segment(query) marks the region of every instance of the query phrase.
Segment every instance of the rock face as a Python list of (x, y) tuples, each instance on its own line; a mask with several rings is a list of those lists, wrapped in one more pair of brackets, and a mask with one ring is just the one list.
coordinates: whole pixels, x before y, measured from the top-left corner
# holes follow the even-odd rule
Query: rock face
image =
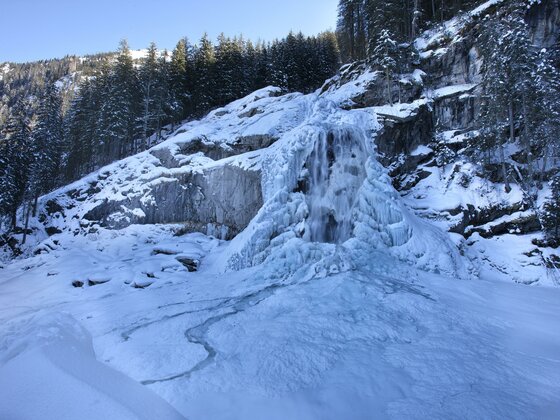
[(107, 166), (75, 183), (41, 198), (37, 220), (45, 236), (60, 233), (64, 230), (70, 230), (75, 234), (95, 235), (99, 228), (121, 229), (133, 224), (182, 224), (181, 233), (199, 232), (229, 240), (245, 229), (263, 205), (263, 178), (262, 161), (268, 149), (287, 131), (298, 125), (303, 118), (305, 101), (302, 94), (290, 94), (279, 97), (280, 89), (268, 86), (222, 108), (215, 110), (202, 120), (184, 123), (169, 139), (149, 150)]
[[(252, 135), (238, 138), (230, 142), (225, 143), (212, 141), (204, 137), (200, 138), (196, 138), (180, 146), (180, 156), (191, 155), (197, 153), (202, 153), (207, 157), (213, 160), (219, 160), (245, 153), (266, 148), (276, 142), (277, 138), (265, 134), (263, 135)], [(151, 153), (162, 161), (168, 168), (179, 167), (180, 163), (167, 148), (151, 150)]]
[(527, 13), (526, 20), (531, 28), (533, 44), (539, 46), (546, 48), (554, 47), (558, 41), (558, 34), (560, 26), (560, 6), (558, 0), (544, 0), (540, 6), (531, 8)]
[(420, 145), (427, 144), (431, 141), (434, 129), (433, 122), (433, 115), (428, 105), (420, 105), (411, 115), (406, 118), (396, 118), (391, 116), (377, 117), (383, 124), (383, 128), (376, 138), (377, 149), (380, 154), (380, 162), (386, 166), (390, 166), (397, 156), (404, 155), (411, 157), (411, 152)]
[(443, 131), (449, 130), (466, 129), (472, 129), (476, 127), (477, 122), (477, 118), (479, 114), (481, 105), (480, 95), (468, 93), (461, 92), (447, 97), (435, 98), (433, 106), (433, 114), (434, 126)]
[(224, 239), (230, 239), (246, 227), (263, 203), (262, 198), (260, 178), (260, 170), (249, 170), (229, 165), (225, 165), (204, 170), (200, 173), (187, 173), (174, 178), (169, 178), (151, 187), (151, 200), (146, 200), (141, 197), (136, 197), (122, 201), (106, 200), (85, 214), (86, 219), (99, 222), (103, 226), (117, 229), (133, 224), (182, 223), (191, 231), (198, 231), (215, 235)]

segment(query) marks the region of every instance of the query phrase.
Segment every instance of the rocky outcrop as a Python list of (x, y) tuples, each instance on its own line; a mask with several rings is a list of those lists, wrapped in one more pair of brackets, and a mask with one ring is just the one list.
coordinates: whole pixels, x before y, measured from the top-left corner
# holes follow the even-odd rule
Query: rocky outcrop
[(186, 173), (173, 178), (160, 178), (150, 189), (149, 194), (122, 200), (104, 200), (86, 214), (85, 219), (98, 222), (101, 226), (118, 229), (133, 224), (180, 223), (185, 224), (187, 231), (199, 231), (226, 239), (230, 239), (245, 228), (263, 204), (260, 178), (260, 170), (245, 169), (226, 164), (199, 171)]
[(533, 44), (540, 47), (549, 48), (554, 47), (558, 48), (558, 35), (560, 27), (560, 2), (557, 0), (543, 0), (540, 5), (530, 8), (526, 16), (526, 22), (530, 25)]
[(477, 88), (475, 93), (460, 91), (452, 95), (435, 98), (433, 105), (433, 113), (434, 125), (439, 131), (474, 129), (477, 125), (477, 119), (480, 112), (481, 102), (478, 90)]
[[(420, 106), (406, 118), (399, 118), (389, 115), (381, 115), (378, 119), (383, 125), (382, 129), (375, 139), (377, 149), (380, 154), (380, 162), (385, 166), (389, 166), (394, 162), (396, 157), (402, 156), (406, 159), (415, 160), (411, 154), (418, 146), (427, 144), (432, 140), (433, 134), (433, 118), (431, 108), (426, 104)], [(403, 165), (403, 170), (408, 170), (415, 166), (413, 162), (412, 163)]]
[[(346, 109), (355, 109), (383, 105), (389, 102), (388, 97), (387, 81), (383, 76), (381, 72), (371, 70), (369, 65), (364, 62), (355, 62), (345, 66), (341, 69), (340, 74), (327, 81), (321, 90), (321, 94), (338, 90), (343, 86), (356, 86), (356, 94), (351, 95), (351, 100), (345, 103), (339, 104)], [(407, 75), (396, 77), (393, 81), (393, 85), (391, 91), (391, 99), (393, 103), (401, 102), (404, 103), (411, 102), (420, 98), (422, 91), (422, 72), (418, 72)]]
[(480, 73), (480, 69), (482, 62), (479, 49), (473, 36), (467, 35), (458, 42), (454, 42), (444, 49), (441, 49), (425, 56), (421, 64), (422, 70), (428, 74), (427, 81), (429, 86), (435, 89), (451, 85), (479, 83), (481, 80)]
[(224, 142), (215, 142), (203, 137), (194, 139), (179, 145), (179, 149), (178, 153), (173, 153), (167, 148), (155, 148), (149, 152), (156, 157), (168, 168), (175, 168), (181, 166), (181, 158), (198, 153), (202, 153), (205, 156), (213, 160), (219, 160), (268, 147), (279, 139), (270, 135), (262, 134), (264, 135), (254, 135), (239, 137), (232, 141)]

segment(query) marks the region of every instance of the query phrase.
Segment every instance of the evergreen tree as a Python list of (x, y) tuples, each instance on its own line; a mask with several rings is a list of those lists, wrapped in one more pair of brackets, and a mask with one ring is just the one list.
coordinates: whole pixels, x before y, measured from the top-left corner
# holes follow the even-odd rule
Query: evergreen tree
[(550, 156), (558, 156), (560, 149), (560, 98), (558, 94), (560, 91), (560, 75), (552, 60), (549, 51), (543, 49), (539, 54), (537, 61), (537, 65), (533, 72), (533, 77), (535, 89), (534, 93), (535, 97), (534, 106), (530, 107), (534, 126), (532, 145), (537, 152), (537, 157), (541, 157), (542, 166), (539, 172), (539, 181), (542, 182), (544, 175), (548, 169), (549, 159)]
[(145, 58), (140, 68), (139, 75), (139, 82), (142, 94), (142, 110), (141, 117), (139, 118), (141, 138), (145, 139), (157, 129), (158, 121), (158, 111), (157, 102), (160, 95), (158, 91), (161, 88), (159, 74), (158, 52), (155, 43), (152, 42), (149, 47)]
[(92, 82), (86, 79), (81, 85), (79, 90), (71, 102), (69, 109), (64, 119), (64, 148), (65, 152), (63, 157), (64, 165), (64, 173), (67, 180), (72, 180), (92, 170), (93, 159), (94, 139), (100, 140), (95, 133), (98, 122), (97, 118), (99, 106), (97, 99), (93, 91)]
[(543, 209), (540, 215), (541, 222), (547, 239), (556, 241), (560, 241), (560, 175), (555, 175), (550, 183), (551, 191), (551, 195), (544, 204)]
[(12, 228), (15, 228), (17, 223), (17, 210), (22, 203), (27, 189), (29, 177), (29, 172), (32, 161), (32, 155), (30, 135), (30, 124), (27, 106), (22, 102), (20, 102), (12, 108), (12, 112), (7, 121), (2, 132), (1, 138), (0, 153), (1, 174), (0, 183), (0, 209), (1, 213), (9, 217)]
[(357, 60), (365, 58), (367, 43), (367, 12), (366, 8), (368, 4), (361, 0), (339, 0), (338, 13), (337, 33), (343, 56), (343, 61)]
[[(159, 139), (161, 135), (161, 130), (163, 126), (172, 120), (172, 114), (170, 106), (172, 96), (170, 84), (170, 66), (168, 53), (165, 49), (158, 61), (158, 66), (156, 88), (154, 100), (154, 110), (153, 115), (155, 119), (155, 129), (157, 132), (157, 138)], [(151, 147), (151, 145), (148, 141), (147, 148)]]
[(268, 73), (268, 79), (267, 84), (282, 88), (282, 89), (287, 90), (288, 82), (287, 70), (284, 66), (284, 53), (285, 45), (279, 41), (275, 39), (272, 43), (269, 48), (269, 57), (270, 63), (269, 65), (270, 69)]
[(243, 44), (242, 70), (243, 74), (241, 87), (242, 95), (243, 96), (253, 91), (261, 88), (265, 86), (257, 80), (257, 73), (258, 57), (261, 52), (258, 45), (256, 46), (249, 40)]
[(382, 71), (386, 80), (387, 90), (387, 98), (390, 105), (393, 105), (393, 96), (392, 89), (394, 74), (397, 65), (396, 56), (398, 52), (397, 44), (393, 39), (392, 34), (386, 29), (381, 31), (379, 42), (378, 41), (373, 54), (374, 60), (374, 64), (378, 66)]
[(105, 108), (104, 115), (106, 119), (105, 136), (109, 150), (109, 156), (113, 158), (121, 158), (137, 151), (136, 139), (139, 134), (136, 123), (141, 107), (140, 92), (137, 75), (127, 42), (123, 40), (120, 45), (119, 51), (115, 65), (110, 74), (108, 90), (109, 94), (104, 103)]
[(266, 87), (270, 83), (271, 77), (270, 75), (271, 73), (272, 62), (270, 54), (270, 47), (260, 42), (257, 46), (257, 56), (255, 62), (255, 77), (254, 86), (256, 89)]
[[(504, 147), (503, 129), (507, 128), (507, 137), (512, 144), (516, 138), (516, 122), (521, 119), (526, 131), (531, 124), (529, 111), (532, 96), (531, 70), (534, 66), (533, 56), (526, 25), (522, 18), (516, 11), (521, 9), (521, 3), (513, 0), (505, 12), (505, 16), (499, 16), (489, 21), (485, 27), (485, 31), (481, 36), (484, 60), (482, 70), (483, 80), (482, 84), (485, 94), (485, 98), (482, 109), (484, 128), (484, 132), (496, 134), (494, 145), (499, 151), (506, 191), (510, 190), (509, 182), (506, 167)], [(527, 131), (522, 136), (527, 157), (529, 163), (528, 168), (531, 174), (531, 143)]]
[(286, 88), (290, 91), (302, 91), (301, 87), (304, 83), (303, 79), (301, 57), (302, 59), (302, 40), (303, 36), (300, 32), (297, 36), (291, 32), (286, 38), (283, 48), (282, 61), (283, 68), (286, 74)]
[(228, 38), (222, 33), (218, 38), (218, 43), (215, 49), (215, 70), (214, 77), (217, 82), (216, 84), (214, 101), (218, 105), (226, 104), (241, 96), (248, 91), (244, 88), (244, 61), (242, 41), (236, 39), (232, 40)]
[(170, 66), (169, 67), (169, 82), (171, 105), (170, 103), (171, 117), (174, 124), (182, 120), (186, 116), (189, 111), (189, 107), (188, 103), (190, 90), (189, 92), (187, 85), (187, 55), (188, 43), (186, 39), (180, 39), (172, 53)]
[(216, 102), (217, 81), (215, 75), (216, 60), (214, 51), (214, 47), (209, 39), (207, 34), (204, 34), (194, 55), (196, 77), (195, 94), (194, 96), (195, 100), (194, 108), (197, 115), (202, 115), (214, 107)]
[(383, 41), (384, 36), (390, 34), (390, 39), (397, 43), (401, 42), (408, 37), (404, 32), (403, 28), (404, 17), (408, 12), (400, 0), (388, 0), (384, 1), (378, 0), (367, 0), (365, 8), (366, 12), (366, 23), (368, 30), (368, 41), (367, 43), (369, 59), (375, 61), (379, 49), (383, 50), (384, 47), (379, 46)]
[(316, 71), (316, 75), (318, 84), (322, 84), (327, 79), (331, 77), (336, 73), (340, 66), (340, 53), (336, 36), (333, 32), (325, 32), (318, 35), (319, 48), (319, 66)]
[(33, 202), (33, 213), (35, 213), (37, 200), (40, 195), (48, 192), (56, 186), (61, 167), (61, 158), (63, 150), (63, 138), (62, 107), (60, 95), (54, 85), (51, 84), (47, 86), (39, 107), (37, 117), (37, 121), (32, 132), (32, 141), (31, 149), (33, 154), (32, 158), (33, 162), (30, 169), (29, 197)]

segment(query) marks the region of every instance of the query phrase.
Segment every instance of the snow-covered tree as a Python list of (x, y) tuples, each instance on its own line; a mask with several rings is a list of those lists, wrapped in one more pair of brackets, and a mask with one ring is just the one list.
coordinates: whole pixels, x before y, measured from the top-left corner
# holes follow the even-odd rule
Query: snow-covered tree
[[(518, 135), (516, 129), (519, 124), (524, 124), (524, 131), (521, 139), (527, 159), (528, 183), (531, 184), (532, 172), (531, 139), (529, 133), (529, 128), (531, 124), (530, 111), (534, 103), (532, 76), (531, 72), (535, 65), (534, 55), (529, 36), (527, 26), (520, 14), (516, 12), (518, 6), (517, 1), (513, 0), (504, 15), (500, 15), (493, 19), (487, 20), (485, 27), (485, 31), (481, 36), (483, 56), (484, 60), (482, 70), (484, 97), (482, 112), (482, 119), (483, 137), (487, 139), (488, 145), (498, 149), (501, 162), (506, 191), (510, 190), (504, 147), (505, 140), (514, 143)], [(507, 137), (501, 134), (507, 132)], [(492, 137), (494, 142), (489, 141)]]
[(174, 123), (181, 121), (189, 111), (189, 107), (188, 102), (192, 93), (188, 88), (188, 78), (187, 71), (188, 65), (187, 61), (188, 45), (188, 40), (184, 38), (179, 40), (171, 55), (171, 61), (169, 67), (170, 108), (171, 112), (171, 118)]
[(12, 108), (12, 112), (9, 117), (2, 131), (0, 139), (0, 213), (9, 217), (12, 228), (15, 228), (17, 223), (17, 210), (23, 201), (28, 185), (30, 166), (32, 162), (32, 155), (30, 133), (31, 135), (29, 116), (24, 102), (20, 102)]
[(216, 104), (220, 105), (228, 103), (235, 99), (240, 97), (247, 92), (245, 85), (244, 62), (244, 43), (242, 39), (232, 39), (227, 37), (222, 33), (218, 38), (218, 43), (215, 49), (215, 69), (216, 87), (215, 98)]
[(560, 175), (557, 175), (553, 177), (550, 183), (551, 191), (551, 195), (544, 204), (543, 209), (540, 215), (541, 223), (548, 239), (557, 241), (560, 240)]
[(142, 111), (139, 119), (141, 138), (146, 139), (151, 132), (156, 131), (158, 118), (156, 104), (158, 99), (160, 86), (158, 62), (158, 53), (156, 45), (152, 42), (149, 47), (146, 56), (143, 61), (139, 71), (139, 83), (142, 95)]
[(393, 39), (392, 34), (386, 29), (381, 31), (380, 37), (373, 52), (373, 63), (382, 70), (386, 81), (387, 93), (387, 100), (391, 106), (393, 103), (393, 97), (392, 88), (394, 75), (397, 65), (397, 59), (398, 49), (397, 44)]
[(39, 196), (49, 191), (56, 186), (60, 172), (61, 159), (63, 150), (63, 130), (61, 100), (57, 88), (52, 84), (47, 86), (44, 94), (41, 100), (37, 116), (37, 120), (32, 132), (32, 142), (31, 147), (32, 155), (32, 162), (30, 170), (29, 187), (29, 197), (33, 202), (33, 212), (35, 212), (37, 200)]
[(194, 97), (195, 101), (194, 105), (195, 111), (200, 116), (215, 106), (216, 100), (217, 81), (215, 75), (216, 60), (214, 48), (207, 34), (204, 34), (200, 41), (194, 57), (196, 78), (194, 92)]
[(533, 123), (534, 128), (533, 133), (532, 146), (537, 152), (537, 157), (541, 157), (542, 165), (539, 171), (539, 181), (542, 181), (545, 174), (549, 168), (550, 156), (558, 156), (560, 149), (560, 97), (557, 92), (560, 92), (560, 75), (551, 58), (550, 52), (544, 48), (539, 54), (537, 66), (533, 73), (535, 102), (533, 107), (531, 107)]

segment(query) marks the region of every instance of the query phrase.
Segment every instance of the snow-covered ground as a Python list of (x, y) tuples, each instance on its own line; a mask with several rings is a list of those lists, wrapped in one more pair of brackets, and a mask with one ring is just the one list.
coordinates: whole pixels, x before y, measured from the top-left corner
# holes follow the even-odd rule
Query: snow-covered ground
[[(219, 273), (214, 268), (229, 247), (228, 243), (201, 235), (173, 236), (174, 226), (132, 226), (118, 232), (104, 230), (95, 237), (61, 237), (66, 247), (13, 263), (0, 272), (0, 418), (14, 419), (43, 418), (173, 418), (208, 419), (286, 418), (305, 419), (373, 418), (555, 418), (560, 409), (560, 336), (556, 321), (560, 298), (560, 289), (531, 287), (504, 282), (456, 279), (418, 270), (381, 251), (362, 251), (341, 245), (315, 244), (324, 255), (289, 272), (273, 262), (235, 272)], [(190, 272), (177, 259), (182, 256), (200, 260), (199, 272)], [(83, 287), (73, 287), (74, 281), (83, 281)], [(95, 284), (102, 273), (105, 283)]]

